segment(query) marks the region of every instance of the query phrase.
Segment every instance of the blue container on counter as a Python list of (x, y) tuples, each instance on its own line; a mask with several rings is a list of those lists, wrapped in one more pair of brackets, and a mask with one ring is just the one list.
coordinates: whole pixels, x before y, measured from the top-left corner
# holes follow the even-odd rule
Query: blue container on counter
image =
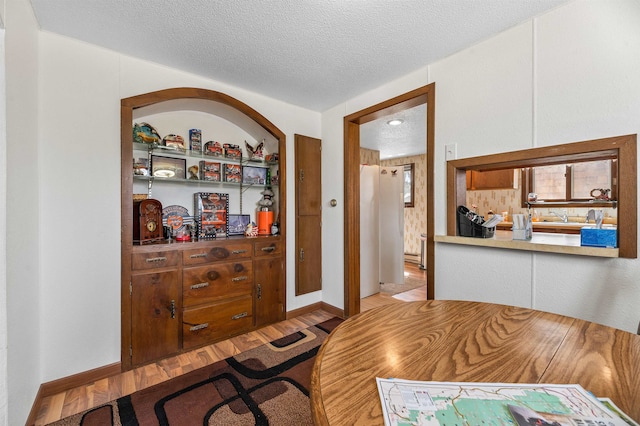
[(617, 248), (617, 229), (609, 228), (581, 227), (580, 240), (582, 246), (586, 246), (608, 248)]

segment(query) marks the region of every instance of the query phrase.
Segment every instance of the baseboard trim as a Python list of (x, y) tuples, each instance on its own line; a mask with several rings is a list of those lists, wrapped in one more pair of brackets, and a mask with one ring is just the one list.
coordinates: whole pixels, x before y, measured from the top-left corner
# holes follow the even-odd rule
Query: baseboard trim
[(42, 384), (38, 390), (33, 403), (28, 417), (25, 423), (25, 426), (34, 426), (36, 420), (43, 396), (42, 393)]
[(42, 399), (77, 387), (87, 385), (93, 382), (100, 380), (122, 373), (121, 366), (121, 362), (111, 364), (90, 370), (41, 384), (36, 395), (31, 411), (27, 420), (26, 425), (34, 425)]
[(305, 314), (310, 313), (316, 310), (323, 310), (329, 313), (344, 319), (344, 310), (335, 307), (331, 305), (324, 302), (318, 302), (295, 310), (287, 311), (286, 318), (291, 319), (299, 316)]

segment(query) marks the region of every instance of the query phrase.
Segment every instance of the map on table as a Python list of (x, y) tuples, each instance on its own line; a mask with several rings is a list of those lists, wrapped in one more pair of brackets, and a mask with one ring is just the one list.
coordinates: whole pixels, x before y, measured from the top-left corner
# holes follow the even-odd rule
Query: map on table
[(579, 385), (531, 384), (480, 383), (460, 382), (431, 382), (376, 378), (386, 426), (448, 425), (521, 426), (529, 425), (552, 426), (576, 425), (613, 426), (638, 425), (622, 413), (616, 414), (592, 395), (587, 392)]

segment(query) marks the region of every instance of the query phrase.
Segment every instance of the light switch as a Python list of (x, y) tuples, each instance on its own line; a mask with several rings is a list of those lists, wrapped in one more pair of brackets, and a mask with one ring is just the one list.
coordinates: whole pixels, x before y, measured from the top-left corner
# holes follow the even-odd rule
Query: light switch
[(457, 144), (447, 144), (449, 145), (445, 145), (445, 161), (454, 160), (457, 158)]

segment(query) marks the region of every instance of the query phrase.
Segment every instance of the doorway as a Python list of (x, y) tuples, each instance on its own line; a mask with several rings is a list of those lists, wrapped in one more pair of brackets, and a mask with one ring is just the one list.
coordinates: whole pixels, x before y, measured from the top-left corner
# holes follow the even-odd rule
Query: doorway
[(393, 114), (419, 105), (426, 104), (426, 121), (427, 125), (426, 140), (426, 166), (427, 174), (425, 191), (427, 203), (427, 223), (425, 247), (426, 253), (427, 299), (433, 299), (435, 290), (434, 283), (434, 268), (435, 264), (434, 245), (435, 224), (434, 219), (434, 170), (435, 82), (344, 117), (344, 136), (345, 216), (345, 231), (344, 238), (345, 244), (344, 313), (347, 318), (360, 312), (360, 257), (359, 253), (360, 241), (360, 178), (359, 173), (360, 153), (360, 125), (384, 116)]

